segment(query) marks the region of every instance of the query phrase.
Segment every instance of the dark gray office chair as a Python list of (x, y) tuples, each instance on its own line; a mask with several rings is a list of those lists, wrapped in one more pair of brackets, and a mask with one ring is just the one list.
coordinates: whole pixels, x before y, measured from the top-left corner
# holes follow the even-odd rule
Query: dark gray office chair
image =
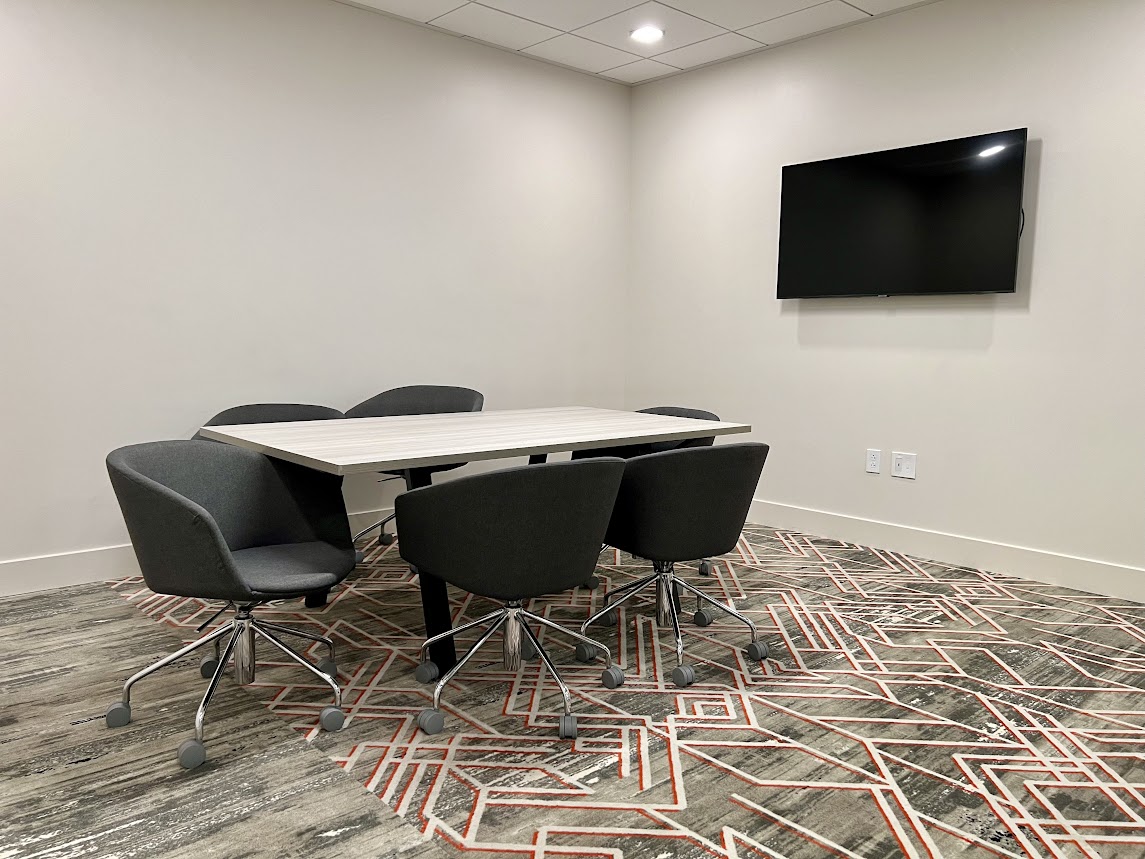
[[(235, 406), (218, 413), (203, 424), (203, 426), (224, 426), (248, 424), (341, 419), (346, 418), (342, 412), (334, 408), (320, 405), (277, 403), (262, 403)], [(203, 438), (197, 432), (194, 438)]]
[[(704, 437), (574, 451), (572, 455), (573, 460), (604, 456), (611, 456), (628, 459), (638, 456), (685, 448), (712, 446), (715, 440), (714, 436)], [(641, 413), (702, 420), (719, 421), (717, 414), (703, 410), (674, 406), (659, 406), (636, 410)]]
[[(715, 439), (714, 435), (703, 437), (587, 450), (573, 451), (572, 459), (579, 459), (603, 456), (613, 456), (625, 459), (673, 450), (713, 446)], [(720, 421), (716, 414), (704, 410), (675, 406), (659, 406), (638, 410), (642, 413), (701, 420)], [(701, 559), (696, 567), (701, 576), (712, 576), (715, 572), (715, 564), (707, 559)]]
[[(235, 406), (218, 413), (202, 425), (205, 426), (228, 426), (245, 424), (344, 419), (345, 415), (337, 409), (321, 405), (282, 403), (261, 403)], [(305, 605), (309, 608), (317, 608), (325, 605), (328, 597), (328, 590), (305, 595)], [(196, 431), (193, 438), (199, 440), (209, 440)], [(363, 558), (356, 554), (356, 561), (360, 562)]]
[(587, 461), (531, 465), (463, 478), (407, 492), (396, 497), (401, 556), (418, 569), (474, 594), (504, 603), (502, 607), (482, 618), (428, 639), (421, 648), (421, 661), (414, 675), (424, 684), (438, 679), (439, 669), (425, 654), (432, 643), (476, 627), (488, 625), (474, 646), (436, 683), (432, 706), (418, 714), (418, 727), (432, 735), (445, 727), (440, 702), (444, 687), (498, 629), (503, 629), (503, 657), (511, 671), (520, 666), (523, 637), (539, 655), (560, 688), (565, 710), (559, 721), (559, 737), (574, 738), (577, 730), (569, 690), (527, 620), (570, 636), (578, 642), (577, 651), (587, 662), (602, 649), (606, 664), (601, 680), (607, 689), (623, 684), (624, 672), (612, 662), (611, 652), (591, 639), (526, 610), (522, 604), (530, 599), (575, 588), (595, 568), (600, 542), (603, 538), (624, 470), (623, 462), (612, 457)]
[[(331, 688), (336, 702), (320, 711), (320, 725), (328, 731), (340, 730), (344, 721), (332, 639), (256, 619), (251, 610), (263, 603), (328, 589), (342, 580), (354, 568), (354, 554), (339, 478), (229, 445), (177, 440), (134, 445), (113, 451), (107, 458), (107, 467), (146, 585), (157, 593), (223, 601), (225, 605), (199, 628), (199, 632), (230, 607), (236, 609), (232, 622), (145, 668), (125, 681), (122, 698), (107, 709), (106, 724), (116, 728), (131, 722), (130, 692), (136, 681), (210, 643), (215, 651), (200, 662), (200, 673), (211, 680), (195, 715), (195, 737), (180, 744), (177, 760), (187, 769), (206, 761), (203, 724), (207, 707), (233, 654), (236, 682), (253, 683), (255, 672), (254, 636), (263, 638), (284, 655), (304, 667)], [(330, 654), (316, 667), (273, 635), (273, 631), (323, 643)], [(220, 655), (220, 640), (228, 639)]]
[[(344, 415), (348, 418), (382, 417), (482, 411), (484, 396), (479, 392), (465, 387), (425, 385), (412, 385), (384, 391), (350, 408)], [(391, 514), (382, 520), (366, 528), (354, 535), (354, 542), (375, 529), (380, 529), (378, 541), (380, 545), (391, 545), (396, 536), (385, 532), (385, 525), (394, 519), (396, 514)], [(429, 475), (462, 467), (466, 462), (442, 465), (429, 466), (419, 470)], [(404, 471), (385, 471), (386, 479), (394, 479), (406, 476)]]
[(658, 624), (673, 628), (678, 663), (671, 676), (678, 686), (685, 687), (696, 681), (693, 667), (684, 663), (684, 649), (675, 594), (678, 586), (695, 595), (697, 608), (693, 621), (703, 627), (714, 620), (705, 603), (747, 624), (752, 640), (746, 651), (749, 658), (760, 662), (767, 657), (768, 649), (759, 639), (755, 624), (742, 614), (707, 595), (674, 573), (674, 563), (726, 553), (736, 547), (770, 447), (764, 444), (747, 443), (655, 453), (627, 460), (624, 476), (604, 542), (653, 563), (653, 574), (605, 593), (605, 607), (582, 624), (581, 633), (600, 619), (609, 624), (616, 623), (616, 608), (655, 583)]

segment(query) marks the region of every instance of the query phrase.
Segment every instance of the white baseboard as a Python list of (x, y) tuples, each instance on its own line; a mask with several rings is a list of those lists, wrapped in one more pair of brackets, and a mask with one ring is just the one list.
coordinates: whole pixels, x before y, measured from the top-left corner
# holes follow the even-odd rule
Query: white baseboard
[[(897, 551), (944, 562), (974, 567), (1122, 598), (1145, 602), (1145, 568), (1130, 566), (1037, 549), (756, 499), (749, 514), (749, 522), (794, 530)], [(0, 562), (0, 595), (24, 593), (139, 574), (131, 546), (124, 544)], [(351, 530), (355, 532), (389, 515), (393, 507), (350, 513)]]
[(749, 514), (749, 522), (798, 531), (891, 550), (934, 560), (1032, 579), (1038, 581), (1145, 603), (1145, 568), (1114, 563), (1038, 549), (802, 507), (755, 499)]
[(0, 561), (0, 595), (20, 594), (97, 581), (103, 581), (140, 574), (133, 550), (129, 543), (32, 557)]
[[(0, 596), (18, 594), (139, 575), (139, 570), (131, 544), (117, 545), (0, 561)], [(388, 516), (393, 507), (352, 513), (349, 517), (351, 528), (354, 533)]]

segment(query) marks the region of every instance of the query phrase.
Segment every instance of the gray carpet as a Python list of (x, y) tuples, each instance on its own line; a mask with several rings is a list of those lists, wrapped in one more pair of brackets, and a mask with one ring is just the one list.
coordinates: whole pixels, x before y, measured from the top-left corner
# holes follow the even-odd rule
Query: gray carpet
[[(316, 716), (330, 694), (297, 668), (260, 652), (258, 680), (245, 690), (226, 682), (208, 720), (209, 763), (200, 771), (184, 774), (173, 759), (203, 687), (194, 657), (139, 685), (132, 726), (110, 732), (100, 717), (125, 676), (190, 639), (214, 609), (201, 601), (152, 594), (139, 579), (2, 600), (0, 707), (0, 859), (100, 856), (484, 856), (688, 859), (700, 857), (982, 859), (1140, 859), (1145, 853), (1145, 605), (787, 531), (752, 526), (710, 579), (682, 570), (694, 583), (752, 616), (772, 651), (763, 663), (745, 658), (746, 630), (721, 620), (711, 627), (686, 626), (687, 652), (699, 679), (685, 691), (670, 684), (671, 642), (646, 605), (626, 607), (615, 625), (594, 632), (615, 648), (629, 678), (621, 689), (601, 689), (598, 666), (580, 665), (560, 637), (541, 633), (574, 692), (580, 732), (575, 743), (555, 737), (559, 695), (536, 661), (505, 672), (494, 644), (445, 694), (446, 731), (431, 738), (414, 721), (431, 692), (411, 676), (422, 634), (417, 582), (393, 547), (375, 548), (323, 609), (307, 610), (297, 601), (259, 609), (267, 618), (336, 638), (348, 725), (337, 735), (320, 732)], [(579, 590), (535, 601), (534, 609), (561, 623), (578, 623), (599, 605), (601, 591)], [(605, 552), (599, 571), (604, 590), (648, 571), (638, 559)], [(490, 604), (451, 590), (457, 619), (482, 615)]]
[(396, 856), (405, 859), (433, 859), (443, 854), (327, 757), (310, 746), (246, 690), (224, 682), (208, 713), (207, 736), (211, 759), (201, 769), (188, 774), (177, 765), (174, 752), (181, 740), (193, 734), (193, 713), (205, 684), (198, 676), (196, 654), (141, 682), (133, 691), (135, 721), (123, 729), (109, 730), (102, 719), (106, 706), (118, 698), (123, 677), (179, 647), (179, 639), (163, 625), (152, 622), (101, 583), (0, 599), (0, 857), (7, 859), (74, 859), (81, 857), (306, 857), (310, 859)]

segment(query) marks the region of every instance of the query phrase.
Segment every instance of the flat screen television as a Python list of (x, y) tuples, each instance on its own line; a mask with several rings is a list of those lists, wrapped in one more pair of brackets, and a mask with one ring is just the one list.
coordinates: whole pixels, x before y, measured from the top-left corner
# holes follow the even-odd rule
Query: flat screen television
[(1020, 129), (783, 167), (777, 298), (802, 298), (1015, 292), (1016, 285), (1027, 129)]

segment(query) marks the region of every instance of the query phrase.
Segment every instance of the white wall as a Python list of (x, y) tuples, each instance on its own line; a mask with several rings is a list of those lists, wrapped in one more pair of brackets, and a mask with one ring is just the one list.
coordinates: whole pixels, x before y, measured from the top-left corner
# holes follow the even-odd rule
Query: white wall
[[(0, 501), (0, 593), (112, 575), (129, 563), (130, 553), (84, 551), (127, 542), (102, 461), (116, 445), (190, 435), (203, 419), (229, 405), (255, 401), (321, 402), (344, 408), (387, 387), (414, 382), (467, 384), (485, 391), (489, 408), (572, 403), (619, 406), (623, 397), (621, 317), (627, 272), (628, 90), (327, 0), (0, 0), (0, 403), (4, 470)], [(347, 488), (357, 509), (388, 504), (368, 479)]]
[[(118, 574), (131, 564), (126, 539), (101, 463), (108, 449), (140, 440), (188, 436), (205, 416), (239, 401), (300, 400), (346, 406), (382, 388), (413, 381), (465, 383), (485, 390), (490, 408), (574, 402), (603, 405), (694, 404), (754, 423), (773, 449), (754, 515), (760, 520), (1138, 597), (1145, 558), (1145, 385), (1145, 224), (1142, 220), (1145, 6), (1136, 0), (949, 0), (634, 90), (616, 86), (326, 0), (0, 0), (0, 444), (5, 455), (0, 507), (0, 593)], [(774, 298), (780, 165), (1026, 124), (1033, 135), (1022, 284), (1017, 296), (778, 303)], [(919, 479), (913, 483), (862, 474), (866, 447), (918, 451)], [(347, 486), (353, 510), (384, 506), (389, 500), (368, 479)]]
[[(1145, 5), (1138, 0), (945, 0), (939, 3), (635, 89), (633, 101), (633, 283), (630, 290), (627, 401), (631, 407), (676, 400), (751, 422), (774, 449), (758, 493), (757, 519), (1096, 589), (1145, 598), (1145, 218)], [(781, 165), (1014, 127), (1029, 126), (1031, 138), (1021, 284), (1017, 296), (778, 302), (775, 293)], [(919, 453), (917, 482), (889, 477), (890, 450)], [(864, 474), (864, 450), (884, 449), (884, 475)]]

